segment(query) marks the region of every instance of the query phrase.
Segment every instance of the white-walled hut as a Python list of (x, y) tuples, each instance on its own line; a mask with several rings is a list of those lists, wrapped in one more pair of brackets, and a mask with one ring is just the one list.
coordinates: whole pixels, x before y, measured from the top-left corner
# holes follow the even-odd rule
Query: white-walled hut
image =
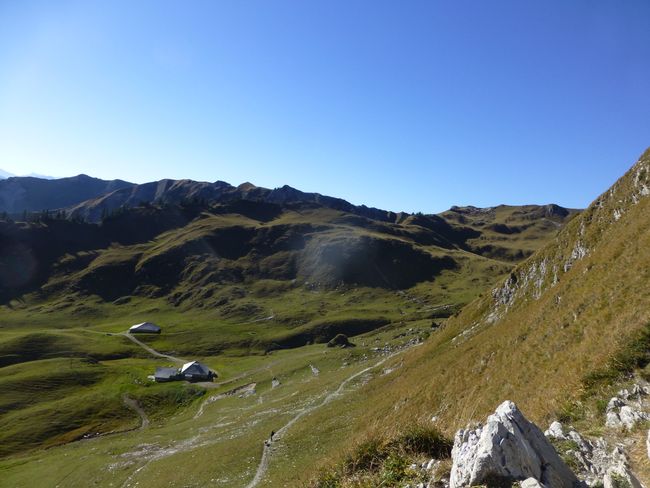
[(181, 376), (185, 379), (189, 381), (210, 381), (214, 378), (215, 374), (214, 372), (210, 370), (207, 366), (197, 361), (193, 361), (186, 363), (181, 367), (180, 372)]
[(144, 323), (135, 324), (129, 328), (129, 333), (133, 334), (137, 333), (160, 334), (161, 332), (161, 328), (155, 324), (150, 322), (142, 322)]

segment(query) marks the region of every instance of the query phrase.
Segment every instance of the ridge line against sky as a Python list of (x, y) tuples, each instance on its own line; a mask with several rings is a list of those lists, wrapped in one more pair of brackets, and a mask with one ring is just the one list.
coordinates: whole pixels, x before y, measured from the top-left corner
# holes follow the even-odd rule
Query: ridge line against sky
[(120, 178), (138, 183), (162, 179), (224, 180), (236, 185), (247, 180), (270, 189), (286, 184), (304, 191), (340, 197), (354, 203), (394, 210), (439, 212), (453, 205), (493, 206), (498, 204), (551, 203), (583, 209), (627, 170), (650, 143), (650, 90), (646, 89), (650, 73), (650, 3), (639, 0), (619, 4), (596, 2), (441, 1), (415, 1), (399, 5), (391, 1), (237, 2), (195, 1), (188, 5), (170, 1), (100, 2), (27, 0), (0, 4), (0, 168), (10, 172), (65, 176), (83, 173), (106, 179)]
[[(417, 209), (406, 212), (409, 213), (440, 213), (455, 207), (466, 207), (489, 208), (497, 207), (502, 205), (509, 206), (536, 205), (540, 206), (556, 204), (569, 209), (574, 209), (583, 210), (601, 195), (602, 192), (593, 197), (589, 204), (582, 207), (572, 207), (564, 205), (560, 202), (555, 201), (539, 202), (528, 201), (515, 203), (506, 201), (480, 207), (469, 202), (461, 205), (451, 202), (441, 210), (436, 212), (425, 212)], [(224, 182), (234, 187), (251, 184), (256, 187), (270, 189), (279, 189), (284, 186), (288, 186), (304, 193), (317, 193), (327, 197), (345, 200), (355, 206), (364, 206), (397, 213), (407, 211), (393, 208), (378, 207), (362, 202), (355, 202), (341, 195), (327, 194), (317, 191), (310, 191), (288, 185), (283, 185), (279, 187), (270, 187), (256, 184), (248, 180), (240, 183)], [(34, 173), (22, 175), (8, 174), (0, 168), (0, 181), (12, 177), (27, 177), (51, 180), (55, 180), (65, 178), (72, 178), (80, 176), (86, 176), (92, 178), (98, 178), (92, 175), (88, 175), (83, 173), (69, 176), (59, 176), (55, 177), (48, 175), (42, 175)], [(158, 180), (154, 180), (139, 182), (135, 182), (121, 178), (102, 179), (105, 181), (118, 180), (139, 185), (143, 184), (156, 183), (162, 180), (172, 180), (176, 181), (185, 180), (189, 180), (198, 183), (214, 183), (221, 180), (210, 181), (206, 180), (193, 180), (185, 178), (162, 178)]]

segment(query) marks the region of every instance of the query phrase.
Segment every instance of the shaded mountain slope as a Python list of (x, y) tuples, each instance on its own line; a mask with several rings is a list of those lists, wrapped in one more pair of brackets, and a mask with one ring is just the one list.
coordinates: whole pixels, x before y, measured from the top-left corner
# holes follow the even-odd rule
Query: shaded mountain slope
[(188, 180), (162, 180), (127, 188), (119, 189), (99, 197), (80, 202), (66, 210), (70, 217), (80, 218), (92, 222), (98, 222), (102, 217), (121, 207), (134, 207), (144, 202), (149, 203), (177, 204), (188, 201), (200, 201), (211, 204), (243, 201), (261, 202), (279, 205), (309, 203), (382, 221), (394, 222), (399, 215), (392, 212), (361, 206), (355, 206), (344, 200), (315, 193), (306, 193), (286, 185), (280, 188), (269, 189), (246, 183), (235, 187), (223, 181), (211, 183)]
[[(0, 222), (0, 278), (2, 299), (7, 300), (41, 288), (45, 294), (79, 292), (113, 300), (124, 295), (167, 296), (176, 304), (192, 299), (209, 307), (211, 297), (221, 285), (265, 279), (305, 282), (317, 287), (345, 285), (403, 289), (434, 279), (445, 271), (466, 274), (470, 268), (481, 271), (472, 280), (492, 279), (509, 269), (509, 261), (550, 239), (557, 231), (533, 220), (531, 226), (541, 226), (520, 251), (508, 260), (493, 259), (473, 250), (472, 240), (480, 240), (483, 231), (432, 215), (404, 216), (399, 223), (378, 220), (308, 202), (278, 204), (245, 199), (214, 205), (196, 199), (175, 204), (144, 205), (123, 210), (103, 219), (101, 225), (48, 217), (32, 223)], [(499, 245), (517, 249), (518, 244), (501, 241)], [(135, 192), (141, 185), (123, 191)], [(559, 218), (556, 225), (564, 225)]]
[(59, 209), (118, 190), (132, 187), (134, 184), (119, 180), (108, 181), (90, 177), (82, 174), (74, 177), (55, 179), (45, 179), (33, 177), (11, 177), (0, 181), (0, 212), (5, 212), (11, 214), (18, 214), (24, 211), (28, 212)]
[[(116, 245), (96, 252), (90, 257), (84, 253), (68, 257), (54, 266), (53, 276), (45, 290), (81, 291), (111, 300), (123, 295), (140, 294), (159, 296), (171, 294), (175, 304), (192, 298), (208, 306), (210, 294), (225, 284), (264, 279), (309, 282), (316, 286), (332, 287), (342, 284), (389, 288), (407, 288), (421, 281), (432, 280), (443, 270), (457, 268), (457, 263), (450, 255), (442, 255), (441, 249), (421, 245), (409, 235), (409, 228), (393, 229), (393, 234), (339, 222), (342, 213), (320, 208), (287, 210), (269, 223), (237, 214), (203, 212), (182, 226), (157, 235), (154, 239), (131, 245)], [(102, 239), (113, 241), (102, 232), (104, 226), (94, 226)]]

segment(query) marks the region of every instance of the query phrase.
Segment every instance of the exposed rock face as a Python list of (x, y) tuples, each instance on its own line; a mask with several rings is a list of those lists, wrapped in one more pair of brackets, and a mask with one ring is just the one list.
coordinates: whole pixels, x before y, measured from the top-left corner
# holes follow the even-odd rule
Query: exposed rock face
[[(579, 224), (558, 235), (553, 246), (549, 246), (514, 269), (505, 281), (499, 284), (482, 302), (488, 304), (489, 310), (478, 323), (482, 325), (490, 325), (499, 322), (511, 308), (515, 307), (529, 299), (539, 299), (543, 294), (557, 285), (569, 271), (598, 253), (601, 242), (606, 242), (608, 238), (605, 230), (611, 228), (615, 223), (625, 221), (625, 216), (632, 208), (650, 195), (650, 152), (646, 151), (634, 166), (606, 192), (599, 197), (579, 218)], [(549, 214), (556, 214), (554, 209), (549, 209)]]
[(450, 488), (456, 488), (483, 484), (533, 479), (544, 485), (555, 488), (569, 488), (581, 486), (576, 476), (562, 460), (537, 426), (527, 420), (513, 402), (507, 401), (498, 407), (494, 414), (489, 416), (486, 424), (473, 430), (461, 430), (457, 433), (452, 453), (453, 466), (451, 471)]

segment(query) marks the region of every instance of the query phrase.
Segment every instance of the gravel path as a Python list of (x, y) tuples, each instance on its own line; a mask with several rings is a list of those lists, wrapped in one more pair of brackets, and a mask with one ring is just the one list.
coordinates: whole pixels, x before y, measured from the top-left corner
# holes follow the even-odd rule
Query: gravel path
[(131, 398), (126, 395), (123, 396), (123, 401), (126, 406), (135, 411), (139, 415), (141, 419), (141, 423), (140, 430), (147, 428), (149, 425), (149, 420), (146, 414), (139, 404), (136, 400)]
[(131, 334), (127, 332), (121, 334), (154, 356), (163, 358), (168, 359), (174, 362), (179, 364), (183, 364), (190, 361), (186, 359), (179, 358), (171, 355), (161, 353), (152, 348), (135, 337)]

